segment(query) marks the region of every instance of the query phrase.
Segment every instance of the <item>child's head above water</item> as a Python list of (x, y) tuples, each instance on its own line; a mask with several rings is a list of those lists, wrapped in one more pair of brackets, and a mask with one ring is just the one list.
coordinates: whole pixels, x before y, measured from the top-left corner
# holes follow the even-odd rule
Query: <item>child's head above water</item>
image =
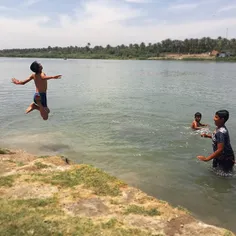
[(37, 74), (42, 72), (43, 67), (42, 66), (41, 64), (36, 61), (34, 61), (31, 65), (30, 67), (31, 71), (32, 71)]
[(196, 112), (198, 113), (195, 113), (194, 117), (196, 121), (200, 122), (199, 121), (201, 120), (202, 116), (202, 114), (200, 112)]
[(220, 110), (216, 112), (215, 115), (214, 119), (216, 126), (219, 126), (217, 127), (224, 125), (227, 121), (229, 118), (229, 112), (226, 110)]

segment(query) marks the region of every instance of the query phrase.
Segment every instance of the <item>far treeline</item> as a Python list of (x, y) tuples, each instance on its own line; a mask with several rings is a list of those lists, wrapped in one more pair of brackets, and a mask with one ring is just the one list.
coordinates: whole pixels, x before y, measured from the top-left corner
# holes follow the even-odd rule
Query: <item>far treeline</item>
[(220, 52), (225, 51), (230, 52), (231, 55), (236, 55), (236, 38), (230, 39), (219, 37), (217, 39), (213, 39), (209, 37), (204, 37), (200, 39), (195, 39), (175, 40), (167, 39), (157, 43), (153, 43), (146, 44), (142, 42), (141, 44), (134, 44), (114, 46), (107, 45), (106, 47), (98, 46), (91, 47), (90, 43), (83, 47), (74, 46), (62, 47), (55, 46), (55, 47), (48, 46), (47, 48), (13, 49), (6, 49), (0, 50), (0, 57), (23, 57), (46, 58), (61, 58), (96, 59), (146, 59), (154, 57), (161, 57), (167, 53), (186, 54), (195, 54), (208, 53), (216, 50)]

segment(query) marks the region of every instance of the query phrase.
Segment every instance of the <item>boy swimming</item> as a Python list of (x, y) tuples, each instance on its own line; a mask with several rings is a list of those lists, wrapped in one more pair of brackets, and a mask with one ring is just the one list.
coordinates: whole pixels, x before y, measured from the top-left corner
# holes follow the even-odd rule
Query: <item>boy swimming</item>
[(42, 72), (43, 68), (41, 64), (36, 61), (35, 61), (31, 64), (30, 68), (34, 73), (27, 79), (23, 81), (20, 81), (14, 78), (12, 80), (13, 83), (17, 85), (24, 85), (32, 80), (34, 80), (36, 89), (36, 91), (34, 95), (33, 101), (26, 110), (26, 114), (34, 110), (39, 110), (42, 118), (46, 121), (48, 119), (48, 115), (50, 111), (47, 105), (47, 80), (52, 79), (60, 79), (62, 75), (50, 76), (46, 76), (46, 74)]
[(200, 122), (202, 117), (202, 114), (200, 112), (196, 112), (198, 113), (195, 113), (194, 118), (195, 118), (191, 125), (191, 128), (195, 130), (199, 130), (203, 128), (203, 127), (207, 127), (208, 126), (207, 124), (203, 124)]
[(229, 112), (226, 110), (220, 110), (215, 113), (214, 120), (216, 127), (216, 128), (212, 135), (207, 134), (203, 134), (201, 135), (202, 137), (211, 138), (213, 142), (213, 152), (210, 156), (206, 157), (202, 156), (197, 156), (198, 159), (204, 161), (209, 161), (213, 159), (213, 168), (218, 168), (222, 170), (227, 173), (232, 171), (234, 166), (235, 160), (234, 152), (231, 146), (229, 134), (228, 130), (225, 125), (229, 117)]

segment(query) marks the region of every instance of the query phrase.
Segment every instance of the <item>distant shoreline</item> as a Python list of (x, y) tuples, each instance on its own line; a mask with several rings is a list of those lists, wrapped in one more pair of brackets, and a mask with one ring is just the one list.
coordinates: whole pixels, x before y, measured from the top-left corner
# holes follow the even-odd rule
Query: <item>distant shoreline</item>
[(45, 56), (28, 55), (24, 56), (20, 55), (22, 56), (0, 56), (0, 58), (34, 58), (53, 59), (60, 59), (64, 60), (71, 59), (83, 59), (106, 60), (141, 60), (160, 61), (199, 61), (218, 62), (236, 62), (236, 57), (219, 58), (215, 57), (170, 57), (166, 56), (160, 57), (151, 57), (143, 58), (145, 57), (136, 58), (132, 58), (112, 57), (106, 57), (106, 56), (98, 58), (96, 56), (84, 57), (73, 57), (75, 56), (69, 57), (71, 56), (65, 57), (53, 57), (55, 56), (50, 57), (45, 55)]
[(47, 58), (82, 59), (128, 60), (175, 60), (198, 61), (227, 61), (232, 62), (236, 61), (236, 38), (228, 39), (220, 36), (217, 38), (204, 37), (200, 38), (186, 38), (183, 40), (167, 38), (159, 42), (151, 43), (152, 42), (146, 43), (142, 42), (138, 43), (130, 43), (126, 45), (122, 44), (118, 45), (93, 45), (89, 42), (84, 45), (73, 45), (62, 46), (50, 45), (46, 47), (26, 48), (4, 48), (0, 49), (0, 57), (12, 57)]

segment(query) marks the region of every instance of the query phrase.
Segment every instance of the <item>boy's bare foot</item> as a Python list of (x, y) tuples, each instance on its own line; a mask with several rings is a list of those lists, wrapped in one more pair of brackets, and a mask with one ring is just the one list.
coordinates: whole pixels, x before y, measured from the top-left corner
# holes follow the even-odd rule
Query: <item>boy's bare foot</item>
[(39, 110), (39, 108), (35, 103), (31, 103), (27, 109), (26, 110), (26, 114), (27, 114), (36, 109)]
[(45, 109), (48, 113), (49, 114), (50, 113), (50, 109), (47, 107), (45, 107)]

